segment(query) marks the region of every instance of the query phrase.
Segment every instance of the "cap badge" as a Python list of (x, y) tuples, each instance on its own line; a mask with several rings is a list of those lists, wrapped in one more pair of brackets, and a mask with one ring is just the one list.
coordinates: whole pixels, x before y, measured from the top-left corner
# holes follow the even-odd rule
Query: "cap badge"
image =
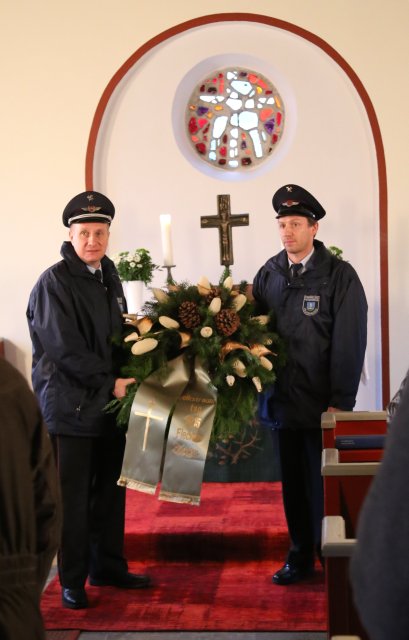
[(288, 192), (292, 192), (293, 187), (291, 185), (287, 185), (289, 186), (286, 186), (286, 188)]
[(282, 206), (290, 207), (294, 206), (298, 206), (300, 203), (296, 201), (290, 200), (288, 200), (284, 202), (283, 201)]
[(92, 213), (97, 212), (101, 210), (101, 207), (91, 206), (91, 205), (87, 207), (82, 207), (81, 209), (82, 211)]
[(94, 195), (93, 194), (89, 194), (86, 196), (89, 201), (92, 201), (94, 199)]

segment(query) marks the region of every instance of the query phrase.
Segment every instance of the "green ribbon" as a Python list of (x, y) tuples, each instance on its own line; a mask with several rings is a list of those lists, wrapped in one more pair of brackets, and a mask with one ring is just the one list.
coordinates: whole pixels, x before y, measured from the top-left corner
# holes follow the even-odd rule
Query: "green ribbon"
[[(197, 360), (193, 366), (185, 356), (181, 356), (169, 362), (165, 375), (155, 372), (140, 385), (135, 395), (130, 414), (123, 465), (118, 484), (151, 494), (155, 494), (158, 483), (162, 481), (158, 499), (199, 505), (200, 499), (200, 492), (207, 452), (215, 414), (217, 391), (210, 383), (209, 375)], [(169, 423), (169, 434), (166, 442), (166, 431)]]

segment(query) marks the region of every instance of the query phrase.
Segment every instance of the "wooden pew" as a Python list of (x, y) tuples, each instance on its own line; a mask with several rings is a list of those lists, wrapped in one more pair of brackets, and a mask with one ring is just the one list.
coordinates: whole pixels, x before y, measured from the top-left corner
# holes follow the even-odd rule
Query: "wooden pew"
[(340, 448), (340, 462), (364, 462), (377, 461), (381, 460), (383, 452), (382, 446), (368, 448), (368, 444), (363, 443), (363, 446), (355, 448), (345, 448), (341, 449), (336, 443), (348, 438), (353, 439), (355, 435), (357, 440), (361, 437), (381, 440), (385, 435), (387, 430), (386, 421), (386, 411), (357, 411), (355, 412), (338, 412), (334, 413), (326, 412), (322, 414), (321, 424), (323, 439), (323, 448)]
[(360, 509), (380, 462), (340, 462), (340, 451), (336, 449), (324, 449), (322, 453), (322, 459), (321, 472), (323, 477), (324, 491), (324, 516), (342, 516), (345, 522), (347, 537), (354, 537)]
[(327, 590), (328, 638), (341, 637), (350, 634), (357, 634), (361, 640), (370, 640), (361, 623), (353, 602), (351, 589), (349, 581), (349, 560), (352, 554), (356, 542), (355, 538), (347, 538), (345, 531), (345, 522), (341, 516), (325, 516), (323, 520), (322, 535), (322, 552), (326, 565), (326, 582)]
[(383, 454), (383, 449), (377, 448), (370, 449), (364, 448), (345, 449), (337, 448), (337, 444), (354, 436), (375, 436), (379, 439), (385, 437), (387, 428), (385, 411), (377, 412), (351, 412), (323, 413), (321, 422), (323, 438), (322, 472), (324, 487), (324, 515), (339, 515), (344, 518), (346, 525), (346, 533), (348, 537), (355, 537), (356, 525), (361, 506)]
[(349, 559), (355, 543), (356, 527), (360, 507), (368, 489), (381, 462), (343, 463), (339, 462), (339, 452), (335, 449), (324, 449), (322, 456), (322, 473), (324, 480), (324, 508), (327, 512), (324, 517), (322, 535), (322, 553), (325, 563), (325, 580), (328, 636), (339, 634), (356, 633), (360, 635), (363, 640), (369, 640), (362, 626), (353, 602), (351, 586), (349, 580)]
[[(353, 603), (351, 587), (349, 581), (349, 557), (353, 547), (359, 513), (370, 485), (379, 467), (383, 452), (382, 441), (386, 435), (386, 411), (377, 412), (348, 412), (324, 413), (321, 422), (323, 437), (322, 470), (324, 489), (323, 554), (325, 559), (326, 571), (326, 584), (328, 636), (357, 633), (363, 640), (367, 640), (367, 636), (361, 624)], [(350, 447), (351, 441), (354, 446), (360, 443), (370, 444), (372, 448), (342, 448), (343, 444)]]

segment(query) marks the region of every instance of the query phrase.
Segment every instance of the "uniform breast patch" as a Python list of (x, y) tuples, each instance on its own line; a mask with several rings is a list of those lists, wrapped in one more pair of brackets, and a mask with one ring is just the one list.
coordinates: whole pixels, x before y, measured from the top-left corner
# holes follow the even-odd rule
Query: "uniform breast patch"
[(304, 296), (303, 303), (303, 307), (302, 309), (304, 314), (308, 316), (312, 316), (317, 314), (319, 310), (320, 296)]

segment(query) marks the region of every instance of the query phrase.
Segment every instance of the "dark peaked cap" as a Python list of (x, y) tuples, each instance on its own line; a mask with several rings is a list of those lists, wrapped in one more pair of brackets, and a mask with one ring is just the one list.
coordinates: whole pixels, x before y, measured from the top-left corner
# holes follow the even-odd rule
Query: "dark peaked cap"
[(326, 213), (320, 203), (304, 188), (294, 184), (288, 184), (277, 190), (273, 197), (272, 202), (274, 208), (277, 213), (277, 218), (292, 215), (297, 215), (311, 218), (316, 221), (324, 217)]
[(62, 214), (63, 224), (67, 227), (74, 223), (95, 222), (104, 222), (110, 224), (115, 214), (115, 208), (113, 204), (107, 197), (100, 193), (95, 191), (86, 191), (77, 195), (69, 201)]

